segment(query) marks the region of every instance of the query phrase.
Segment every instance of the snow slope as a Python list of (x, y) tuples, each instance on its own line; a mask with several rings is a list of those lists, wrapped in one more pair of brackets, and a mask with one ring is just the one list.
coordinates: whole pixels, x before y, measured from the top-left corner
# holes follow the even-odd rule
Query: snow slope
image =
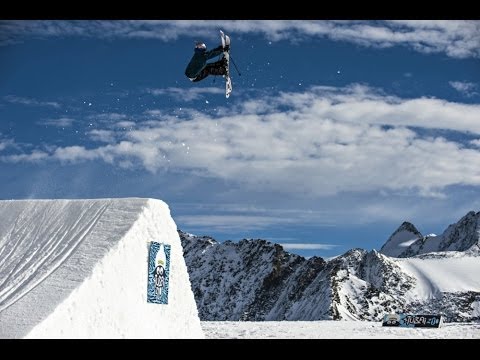
[(412, 276), (416, 279), (416, 283), (414, 287), (411, 291), (411, 295), (416, 298), (425, 300), (433, 297), (442, 292), (453, 292), (480, 291), (480, 258), (475, 256), (464, 256), (460, 257), (426, 258), (415, 258), (395, 259), (395, 262), (408, 274)]
[(383, 327), (380, 321), (375, 322), (367, 321), (265, 321), (261, 322), (223, 321), (202, 321), (202, 326), (207, 339), (325, 339), (370, 339), (374, 338), (397, 339), (434, 339), (438, 338), (455, 339), (480, 339), (480, 323), (448, 323), (439, 328), (405, 328)]
[[(176, 226), (165, 203), (155, 199), (128, 198), (123, 199), (67, 200), (22, 200), (0, 201), (0, 300), (0, 338), (199, 338), (203, 336)], [(151, 240), (171, 244), (171, 257), (169, 303), (165, 305), (147, 303), (147, 274), (148, 244)]]

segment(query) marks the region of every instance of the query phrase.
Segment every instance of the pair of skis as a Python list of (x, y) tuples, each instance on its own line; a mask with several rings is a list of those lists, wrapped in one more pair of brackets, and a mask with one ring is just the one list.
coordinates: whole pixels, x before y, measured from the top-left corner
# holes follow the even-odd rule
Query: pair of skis
[[(220, 34), (221, 38), (222, 46), (224, 49), (223, 55), (226, 60), (226, 73), (224, 76), (226, 83), (226, 91), (225, 95), (228, 99), (233, 89), (232, 84), (232, 83), (229, 72), (229, 67), (230, 57), (229, 52), (230, 44), (230, 40), (229, 36), (224, 34), (225, 33), (221, 30), (220, 29)], [(225, 50), (226, 46), (228, 46), (228, 50)]]

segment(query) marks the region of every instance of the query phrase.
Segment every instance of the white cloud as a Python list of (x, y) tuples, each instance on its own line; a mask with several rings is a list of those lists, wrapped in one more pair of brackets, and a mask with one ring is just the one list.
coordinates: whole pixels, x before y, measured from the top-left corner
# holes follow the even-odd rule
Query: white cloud
[(36, 99), (17, 96), (11, 95), (6, 95), (8, 96), (4, 96), (4, 100), (8, 102), (13, 103), (21, 104), (29, 106), (45, 106), (57, 108), (60, 108), (60, 104), (56, 102), (46, 101), (40, 101)]
[(93, 160), (99, 158), (98, 150), (88, 150), (82, 146), (70, 146), (62, 148), (56, 148), (53, 153), (53, 157), (63, 162), (74, 162), (82, 160)]
[(449, 84), (456, 90), (464, 95), (468, 97), (470, 97), (474, 95), (478, 95), (478, 93), (474, 91), (477, 87), (475, 83), (463, 81), (450, 81)]
[(208, 229), (210, 231), (227, 232), (246, 231), (250, 231), (264, 229), (272, 226), (289, 223), (293, 225), (296, 221), (292, 218), (288, 219), (284, 218), (280, 219), (273, 216), (241, 215), (182, 215), (176, 216), (176, 220), (180, 222), (185, 226)]
[(152, 117), (157, 117), (165, 115), (165, 111), (158, 109), (152, 109), (154, 110), (149, 110), (145, 111), (145, 114)]
[(101, 113), (103, 114), (98, 114), (90, 115), (88, 118), (93, 121), (110, 122), (115, 122), (127, 119), (127, 115), (118, 113)]
[(39, 125), (43, 125), (59, 127), (68, 127), (72, 126), (75, 121), (74, 119), (66, 117), (60, 117), (62, 118), (54, 119), (48, 119), (41, 121), (38, 122)]
[(89, 135), (92, 140), (101, 142), (110, 143), (114, 141), (115, 139), (115, 132), (110, 130), (101, 130), (95, 129), (88, 132)]
[(21, 152), (25, 144), (21, 144), (17, 143), (14, 139), (8, 138), (3, 137), (1, 132), (0, 134), (0, 152), (1, 152), (7, 149), (13, 151), (17, 151)]
[(318, 250), (316, 249), (325, 250), (329, 250), (334, 248), (338, 246), (339, 245), (332, 244), (310, 243), (283, 243), (279, 244), (285, 249), (302, 250)]
[(170, 87), (163, 89), (149, 89), (150, 93), (157, 96), (166, 95), (172, 97), (177, 100), (183, 102), (187, 102), (198, 99), (205, 95), (212, 94), (221, 94), (225, 91), (217, 87), (212, 87), (200, 88), (196, 87), (187, 89), (183, 88)]
[(244, 34), (262, 34), (270, 41), (286, 40), (299, 41), (316, 37), (355, 43), (364, 46), (372, 46), (382, 48), (398, 45), (407, 46), (422, 53), (442, 53), (455, 58), (480, 57), (480, 21), (472, 20), (397, 20), (393, 21), (307, 20), (234, 20), (227, 23), (222, 20), (138, 20), (92, 21), (71, 21), (57, 20), (51, 21), (31, 20), (21, 21), (0, 21), (0, 45), (6, 45), (21, 41), (25, 35), (41, 38), (46, 37), (82, 36), (106, 38), (136, 38), (157, 39), (163, 41), (174, 41), (180, 36), (186, 36), (212, 40), (218, 42), (218, 29), (223, 28), (228, 32), (238, 36)]
[(13, 147), (15, 146), (15, 142), (11, 139), (0, 139), (0, 151), (2, 151), (8, 147)]
[(47, 160), (51, 158), (51, 156), (49, 153), (39, 150), (35, 150), (30, 153), (26, 154), (20, 154), (8, 155), (0, 157), (0, 161), (1, 160), (8, 162), (16, 163), (25, 162), (29, 162), (36, 163)]
[(133, 121), (120, 121), (116, 123), (115, 126), (119, 128), (125, 129), (129, 128), (130, 129), (132, 128), (137, 124)]
[[(405, 192), (431, 197), (444, 197), (444, 188), (454, 185), (480, 185), (480, 151), (435, 135), (422, 137), (409, 127), (454, 130), (460, 132), (480, 134), (480, 105), (456, 103), (432, 98), (401, 99), (362, 85), (353, 85), (345, 88), (315, 87), (303, 92), (286, 92), (257, 96), (211, 115), (186, 108), (182, 119), (162, 114), (147, 121), (138, 121), (130, 131), (118, 131), (113, 135), (111, 126), (89, 134), (110, 143), (89, 149), (77, 146), (50, 150), (50, 157), (63, 161), (101, 160), (123, 167), (143, 168), (153, 173), (166, 170), (189, 176), (240, 184), (247, 190), (276, 192), (306, 197), (328, 196), (346, 192), (386, 191), (396, 193)], [(257, 223), (276, 221), (265, 215)], [(231, 218), (239, 222), (244, 220)]]
[[(239, 231), (252, 230), (259, 230), (286, 224), (296, 225), (303, 224), (314, 223), (319, 226), (325, 227), (334, 226), (334, 223), (339, 215), (340, 211), (331, 208), (327, 211), (307, 210), (300, 208), (296, 208), (291, 206), (287, 209), (276, 207), (262, 207), (242, 204), (220, 203), (214, 203), (202, 202), (200, 206), (198, 203), (184, 203), (176, 205), (176, 209), (181, 211), (183, 214), (174, 218), (186, 226), (205, 229), (209, 231), (213, 230), (228, 233)], [(283, 241), (287, 240), (287, 238), (276, 238), (275, 242)], [(211, 215), (197, 215), (197, 214), (207, 212)], [(345, 208), (340, 212), (345, 214)]]
[(473, 139), (475, 140), (471, 140), (470, 143), (471, 144), (475, 146), (480, 147), (480, 139)]

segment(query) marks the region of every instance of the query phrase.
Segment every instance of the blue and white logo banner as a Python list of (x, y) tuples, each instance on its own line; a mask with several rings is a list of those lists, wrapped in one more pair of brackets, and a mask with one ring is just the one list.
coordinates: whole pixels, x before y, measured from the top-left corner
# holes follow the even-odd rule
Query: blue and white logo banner
[(443, 325), (443, 317), (440, 315), (434, 315), (430, 314), (426, 315), (404, 314), (386, 314), (383, 319), (382, 326), (408, 327), (428, 327), (437, 328)]
[(169, 275), (170, 269), (170, 253), (171, 245), (155, 242), (151, 242), (149, 250), (148, 275), (147, 302), (161, 304), (168, 304)]

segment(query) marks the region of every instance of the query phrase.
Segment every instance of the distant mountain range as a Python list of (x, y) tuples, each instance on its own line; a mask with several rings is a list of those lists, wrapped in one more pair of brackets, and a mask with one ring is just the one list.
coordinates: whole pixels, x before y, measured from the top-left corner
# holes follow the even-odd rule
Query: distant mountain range
[(456, 223), (449, 226), (442, 235), (438, 236), (432, 234), (424, 236), (416, 229), (414, 225), (408, 222), (404, 222), (392, 235), (383, 246), (379, 251), (386, 255), (396, 257), (411, 257), (417, 255), (435, 252), (454, 251), (458, 251), (465, 252), (469, 254), (479, 254), (480, 213), (470, 211)]
[(385, 313), (398, 312), (443, 314), (447, 322), (480, 320), (480, 214), (472, 211), (450, 226), (439, 237), (432, 234), (424, 236), (411, 223), (405, 222), (394, 232), (378, 252), (374, 250), (353, 249), (332, 259), (325, 260), (320, 257), (307, 258), (284, 251), (281, 245), (258, 239), (244, 239), (238, 242), (227, 241), (220, 243), (207, 236), (197, 236), (179, 231), (191, 283), (200, 317), (203, 321), (234, 320), (260, 321), (265, 320), (312, 320), (335, 319), (381, 320)]

